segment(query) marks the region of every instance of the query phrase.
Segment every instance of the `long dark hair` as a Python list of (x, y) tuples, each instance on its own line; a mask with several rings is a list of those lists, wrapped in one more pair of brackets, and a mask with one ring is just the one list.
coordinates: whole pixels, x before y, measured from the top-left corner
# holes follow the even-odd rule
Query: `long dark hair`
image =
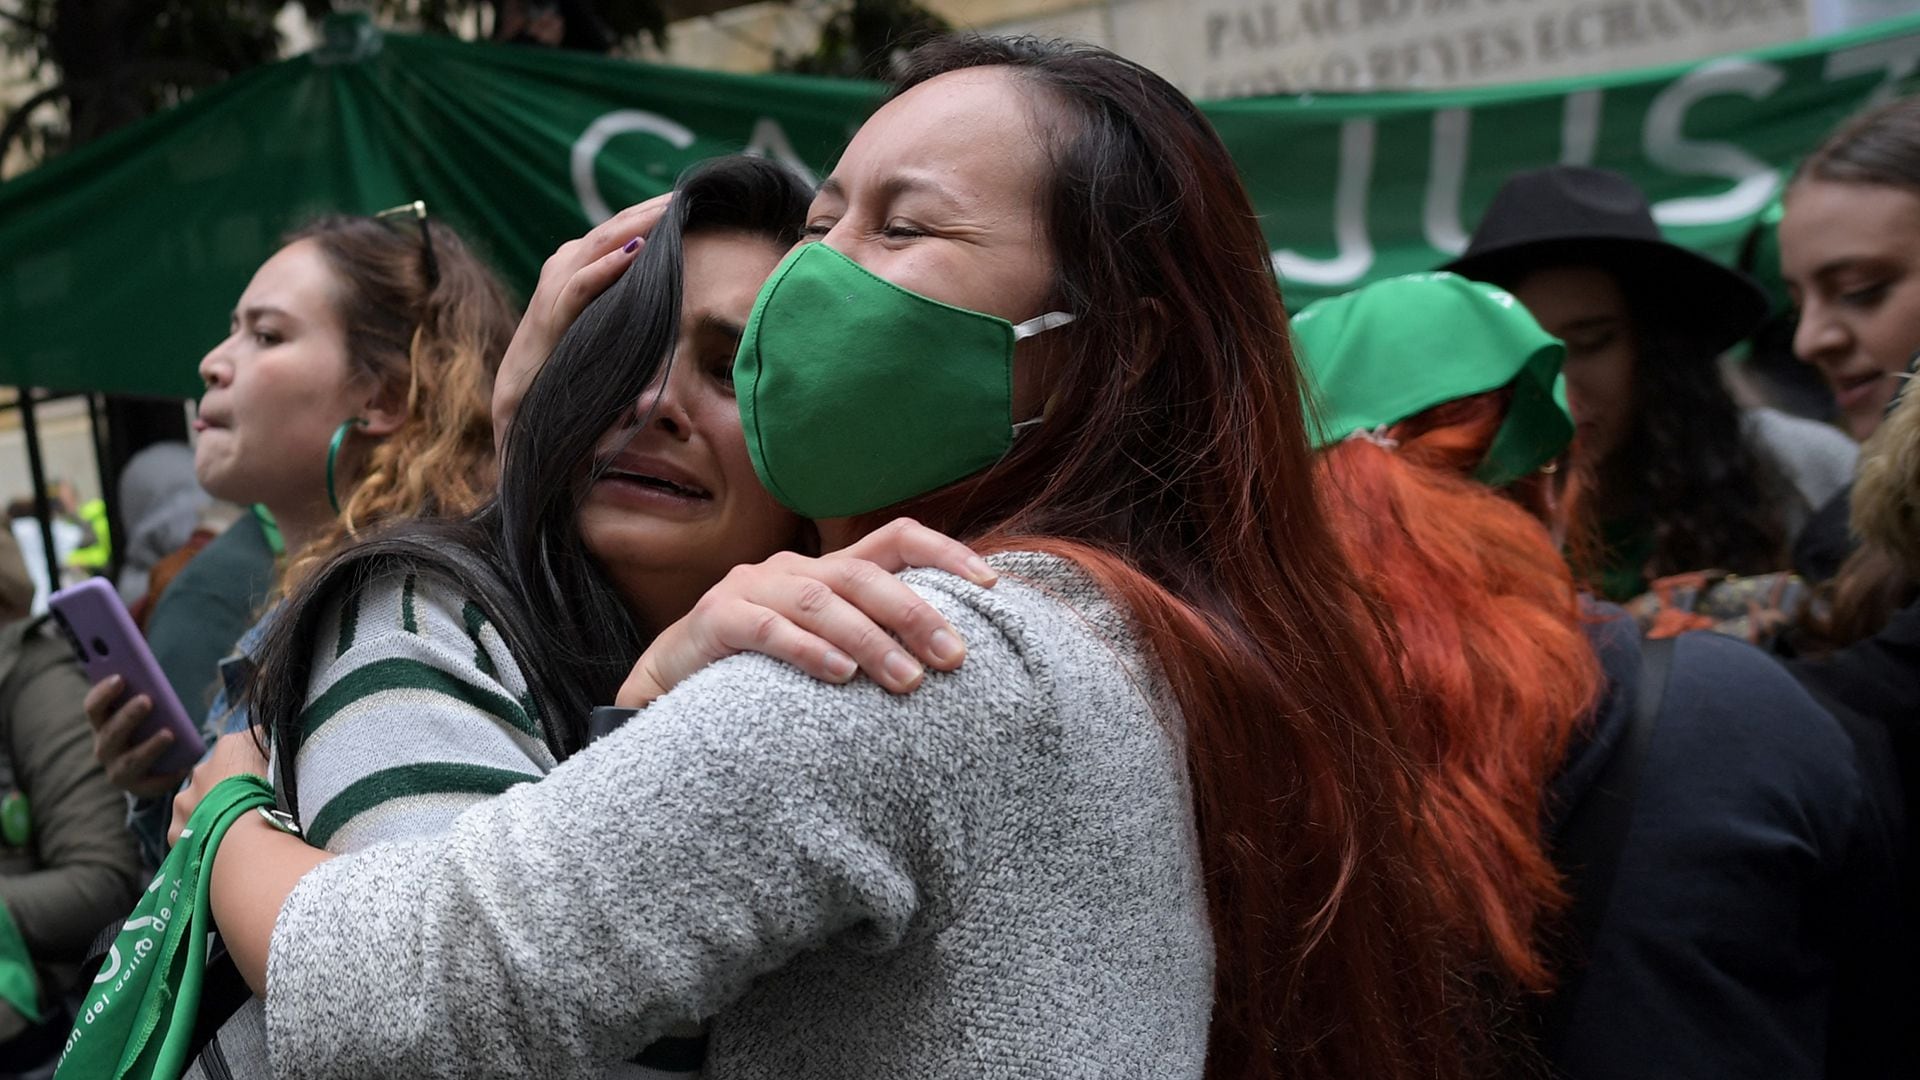
[[(1672, 305), (1687, 299), (1649, 294), (1628, 268), (1601, 261), (1598, 266), (1614, 277), (1625, 299), (1635, 344), (1632, 418), (1616, 449), (1606, 460), (1592, 463), (1576, 514), (1619, 514), (1622, 507), (1651, 527), (1652, 554), (1642, 569), (1650, 579), (1706, 568), (1752, 575), (1778, 570), (1787, 564), (1789, 537), (1785, 507), (1798, 497), (1775, 460), (1746, 437), (1738, 404), (1722, 380), (1710, 349), (1693, 340)], [(1556, 255), (1543, 261), (1516, 259), (1485, 279), (1510, 290), (1531, 274), (1565, 261)]]
[(1612, 460), (1598, 464), (1598, 483), (1627, 486), (1640, 492), (1640, 510), (1652, 527), (1653, 553), (1646, 569), (1650, 578), (1709, 568), (1754, 575), (1784, 568), (1790, 536), (1784, 508), (1799, 497), (1772, 456), (1746, 437), (1738, 404), (1722, 380), (1713, 356), (1688, 336), (1664, 306), (1672, 299), (1650, 297), (1635, 288), (1632, 274), (1613, 271), (1628, 301), (1637, 346), (1633, 420)]
[(498, 497), (467, 518), (407, 522), (363, 538), (333, 556), (287, 597), (267, 638), (249, 692), (255, 726), (279, 747), (277, 784), (297, 809), (294, 761), (299, 745), (299, 718), (308, 694), (314, 644), (324, 614), (372, 581), (398, 573), (430, 573), (455, 584), (479, 605), (525, 673), (548, 748), (561, 759), (585, 745), (587, 717), (593, 706), (610, 703), (647, 641), (579, 534), (577, 512), (603, 466), (594, 455), (605, 432), (632, 415), (636, 398), (666, 373), (680, 318), (683, 240), (692, 232), (742, 230), (786, 247), (796, 242), (811, 192), (790, 169), (764, 158), (737, 156), (704, 162), (683, 177), (671, 206), (632, 265), (568, 330), (522, 400), (505, 440)]
[(1462, 839), (1436, 837), (1423, 824), (1412, 768), (1397, 737), (1398, 677), (1380, 661), (1384, 633), (1321, 511), (1297, 368), (1265, 237), (1225, 145), (1192, 102), (1157, 74), (1102, 49), (1055, 42), (955, 37), (910, 53), (900, 91), (961, 68), (998, 67), (1033, 92), (1053, 175), (1038, 194), (1057, 268), (1054, 303), (1080, 317), (1057, 335), (1060, 366), (1046, 420), (989, 471), (894, 509), (990, 550), (1038, 550), (1069, 557), (1130, 612), (1180, 703), (1215, 954), (1215, 1000), (1206, 1073), (1212, 1078), (1445, 1078), (1472, 1074), (1471, 1051), (1486, 1028), (1481, 989), (1459, 973), (1484, 960), (1452, 931), (1429, 887)]

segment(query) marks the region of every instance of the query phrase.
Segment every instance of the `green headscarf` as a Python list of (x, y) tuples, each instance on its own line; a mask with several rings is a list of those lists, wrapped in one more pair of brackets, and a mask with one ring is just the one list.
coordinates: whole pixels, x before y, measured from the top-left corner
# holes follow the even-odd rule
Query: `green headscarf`
[(1504, 486), (1541, 468), (1564, 451), (1575, 432), (1560, 372), (1566, 354), (1562, 343), (1545, 333), (1511, 293), (1443, 271), (1390, 278), (1307, 306), (1291, 321), (1296, 351), (1309, 383), (1310, 434), (1319, 448), (1405, 420), (1443, 403), (1510, 386), (1513, 402), (1475, 477), (1490, 486)]

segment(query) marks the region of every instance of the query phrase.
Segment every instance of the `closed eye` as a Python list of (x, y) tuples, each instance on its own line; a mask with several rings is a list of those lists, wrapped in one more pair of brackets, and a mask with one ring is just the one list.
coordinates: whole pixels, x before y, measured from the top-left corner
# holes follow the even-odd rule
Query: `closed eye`
[(1889, 282), (1881, 282), (1843, 293), (1838, 297), (1842, 302), (1852, 306), (1861, 307), (1872, 306), (1884, 298), (1890, 286)]

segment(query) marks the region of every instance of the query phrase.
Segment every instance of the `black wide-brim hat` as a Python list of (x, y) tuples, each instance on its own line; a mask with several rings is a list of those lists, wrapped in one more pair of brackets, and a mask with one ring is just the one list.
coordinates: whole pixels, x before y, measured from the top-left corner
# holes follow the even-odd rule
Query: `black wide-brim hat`
[(1461, 256), (1439, 269), (1509, 288), (1529, 272), (1553, 266), (1596, 265), (1615, 273), (1632, 293), (1659, 299), (1661, 314), (1704, 350), (1715, 354), (1751, 335), (1768, 316), (1770, 305), (1762, 288), (1746, 275), (1664, 239), (1644, 193), (1627, 177), (1605, 169), (1563, 165), (1516, 173), (1499, 189)]

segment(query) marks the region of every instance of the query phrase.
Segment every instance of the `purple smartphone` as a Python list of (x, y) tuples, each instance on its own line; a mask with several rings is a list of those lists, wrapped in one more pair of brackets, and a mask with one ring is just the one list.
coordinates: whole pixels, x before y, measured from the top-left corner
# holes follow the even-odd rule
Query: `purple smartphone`
[(136, 745), (162, 729), (173, 731), (174, 743), (155, 763), (150, 772), (155, 775), (177, 772), (193, 767), (206, 750), (197, 726), (191, 721), (116, 591), (106, 579), (97, 577), (53, 593), (48, 602), (52, 613), (91, 682), (96, 683), (111, 675), (119, 675), (127, 685), (126, 696), (145, 694), (152, 703), (152, 710), (136, 732), (131, 745)]

